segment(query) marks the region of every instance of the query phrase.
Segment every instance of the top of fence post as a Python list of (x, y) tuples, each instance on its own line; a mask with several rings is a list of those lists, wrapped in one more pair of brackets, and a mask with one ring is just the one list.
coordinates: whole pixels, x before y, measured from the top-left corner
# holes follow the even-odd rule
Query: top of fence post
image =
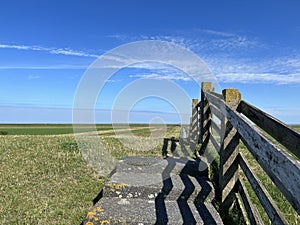
[(241, 94), (237, 89), (233, 89), (232, 88), (228, 89), (224, 89), (222, 92), (224, 99), (224, 100), (231, 108), (236, 109), (238, 106), (241, 100)]
[(193, 109), (197, 107), (198, 103), (198, 99), (192, 99), (192, 105)]
[(202, 82), (201, 86), (201, 90), (204, 91), (212, 91), (213, 90), (212, 83), (213, 82)]

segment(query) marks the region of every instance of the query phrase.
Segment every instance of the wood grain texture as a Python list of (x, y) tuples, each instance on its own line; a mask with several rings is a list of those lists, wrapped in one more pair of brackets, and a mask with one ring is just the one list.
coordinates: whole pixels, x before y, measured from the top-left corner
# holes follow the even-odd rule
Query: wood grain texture
[(288, 224), (287, 222), (274, 202), (264, 187), (256, 176), (251, 170), (247, 161), (241, 154), (240, 156), (240, 166), (250, 183), (253, 189), (260, 201), (269, 217), (270, 221), (271, 220), (272, 224), (276, 224), (280, 225), (284, 224)]
[(299, 158), (300, 158), (300, 134), (289, 127), (280, 121), (275, 118), (252, 105), (244, 101), (241, 101), (238, 111), (242, 113), (258, 126), (261, 128), (274, 138), (285, 147)]
[(296, 211), (300, 214), (300, 162), (294, 159), (282, 149), (269, 141), (259, 130), (252, 126), (245, 120), (236, 112), (229, 107), (225, 105), (225, 113), (227, 114), (227, 118), (238, 131), (241, 136), (244, 143), (249, 150), (268, 175), (287, 199)]
[[(233, 200), (234, 188), (237, 188), (241, 195), (244, 204), (247, 210), (249, 218), (252, 224), (262, 224), (261, 219), (251, 201), (243, 182), (236, 177), (235, 170), (238, 170), (238, 165), (242, 168), (253, 189), (259, 198), (273, 224), (287, 224), (285, 219), (265, 189), (262, 184), (248, 166), (246, 160), (238, 153), (239, 138), (243, 141), (247, 148), (291, 205), (300, 215), (300, 162), (294, 158), (285, 150), (278, 146), (268, 138), (258, 129), (245, 119), (244, 115), (274, 138), (300, 159), (300, 134), (288, 127), (283, 123), (270, 115), (242, 100), (239, 92), (235, 89), (223, 90), (223, 97), (219, 94), (209, 91), (202, 91), (202, 93), (209, 104), (211, 110), (211, 114), (216, 116), (221, 119), (220, 146), (220, 169), (219, 180), (221, 192), (227, 189), (222, 197), (221, 201), (231, 203)], [(219, 127), (213, 121), (210, 125), (217, 131)], [(210, 139), (216, 148), (215, 138)]]

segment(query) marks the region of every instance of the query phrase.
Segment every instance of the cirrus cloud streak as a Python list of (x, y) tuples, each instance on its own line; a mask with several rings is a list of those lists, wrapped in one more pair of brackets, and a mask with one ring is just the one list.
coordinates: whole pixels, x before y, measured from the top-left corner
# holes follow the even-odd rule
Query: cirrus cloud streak
[(92, 54), (81, 51), (77, 51), (67, 48), (51, 48), (39, 46), (21, 45), (16, 45), (0, 44), (0, 49), (13, 49), (17, 50), (36, 51), (42, 51), (47, 52), (51, 54), (60, 55), (74, 56), (85, 57), (97, 58), (99, 55)]

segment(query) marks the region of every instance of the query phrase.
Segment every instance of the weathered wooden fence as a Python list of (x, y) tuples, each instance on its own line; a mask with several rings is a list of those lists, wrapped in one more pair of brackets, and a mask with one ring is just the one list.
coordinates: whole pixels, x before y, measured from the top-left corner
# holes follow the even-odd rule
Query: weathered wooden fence
[[(204, 149), (207, 148), (208, 142), (219, 154), (220, 161), (219, 176), (219, 199), (223, 206), (230, 207), (235, 201), (243, 207), (247, 221), (253, 224), (263, 224), (260, 214), (251, 199), (242, 177), (247, 179), (251, 185), (252, 189), (260, 201), (272, 224), (288, 224), (281, 211), (270, 196), (263, 183), (252, 170), (247, 160), (239, 150), (241, 140), (254, 157), (258, 163), (284, 196), (297, 213), (300, 214), (300, 134), (291, 129), (280, 121), (241, 99), (241, 94), (235, 89), (224, 89), (221, 95), (213, 91), (212, 83), (206, 82), (202, 84), (201, 97), (201, 101), (193, 100), (193, 112), (191, 120), (191, 134), (193, 140), (198, 134), (198, 141)], [(271, 142), (271, 137), (276, 140)]]

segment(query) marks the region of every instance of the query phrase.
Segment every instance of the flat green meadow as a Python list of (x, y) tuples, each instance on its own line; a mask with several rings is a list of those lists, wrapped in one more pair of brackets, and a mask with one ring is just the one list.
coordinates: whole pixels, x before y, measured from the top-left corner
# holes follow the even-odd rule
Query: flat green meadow
[[(0, 125), (0, 159), (1, 167), (0, 180), (0, 224), (80, 224), (85, 217), (88, 210), (93, 204), (94, 198), (99, 194), (106, 179), (89, 166), (79, 148), (73, 133), (72, 125)], [(132, 156), (137, 155), (162, 157), (163, 137), (179, 137), (180, 126), (168, 124), (165, 135), (158, 139), (158, 145), (147, 151), (135, 151), (123, 145), (120, 139), (116, 137), (112, 125), (97, 125), (96, 129), (105, 148), (116, 160), (126, 156)], [(253, 170), (265, 184), (280, 209), (284, 211), (284, 215), (291, 224), (297, 224), (299, 217), (289, 205), (281, 194), (257, 164), (255, 160), (242, 145), (240, 150), (250, 162)], [(143, 148), (143, 138), (150, 136), (151, 130), (147, 125), (130, 125), (129, 130), (119, 128), (118, 134), (126, 138), (129, 131), (136, 137), (141, 139), (141, 148)], [(259, 211), (263, 211), (256, 196), (250, 191), (251, 198)], [(268, 218), (263, 214), (263, 222), (269, 224)], [(300, 131), (300, 126), (293, 126), (294, 129)], [(247, 188), (251, 189), (247, 182)]]
[(1, 224), (80, 224), (85, 212), (91, 205), (91, 200), (100, 192), (103, 180), (99, 179), (93, 170), (87, 166), (80, 153), (76, 148), (72, 147), (67, 143), (74, 143), (74, 139), (70, 137), (41, 136), (24, 135), (20, 136), (4, 136), (0, 137), (1, 154), (1, 169), (0, 180), (1, 184), (0, 193), (1, 191), (0, 206)]
[[(79, 150), (77, 143), (73, 135), (67, 135), (73, 132), (72, 126), (64, 125), (0, 125), (0, 131), (5, 131), (0, 137), (0, 160), (1, 164), (0, 183), (0, 224), (80, 224), (85, 217), (88, 210), (93, 204), (93, 200), (100, 192), (105, 178), (95, 172), (87, 163), (83, 158), (82, 154)], [(127, 155), (138, 155), (161, 156), (161, 147), (163, 143), (150, 151), (141, 151), (137, 152), (126, 147), (113, 135), (103, 135), (102, 141), (112, 156), (118, 159)], [(149, 129), (137, 125), (131, 127), (132, 133), (138, 137), (144, 137), (149, 135)], [(97, 130), (114, 134), (111, 125), (98, 125)], [(177, 134), (180, 128), (177, 126), (168, 126), (167, 132), (166, 136)], [(140, 129), (134, 132), (135, 127)]]
[[(66, 124), (58, 124), (60, 125), (52, 124), (7, 124), (3, 125), (0, 125), (0, 136), (1, 134), (8, 135), (49, 135), (68, 134), (73, 133), (73, 129), (72, 125)], [(113, 131), (113, 126), (110, 124), (99, 124), (101, 125), (96, 125), (96, 130), (98, 131), (102, 131), (109, 130)], [(86, 128), (86, 131), (90, 130), (90, 128)], [(82, 130), (84, 131), (85, 128), (83, 126)]]

